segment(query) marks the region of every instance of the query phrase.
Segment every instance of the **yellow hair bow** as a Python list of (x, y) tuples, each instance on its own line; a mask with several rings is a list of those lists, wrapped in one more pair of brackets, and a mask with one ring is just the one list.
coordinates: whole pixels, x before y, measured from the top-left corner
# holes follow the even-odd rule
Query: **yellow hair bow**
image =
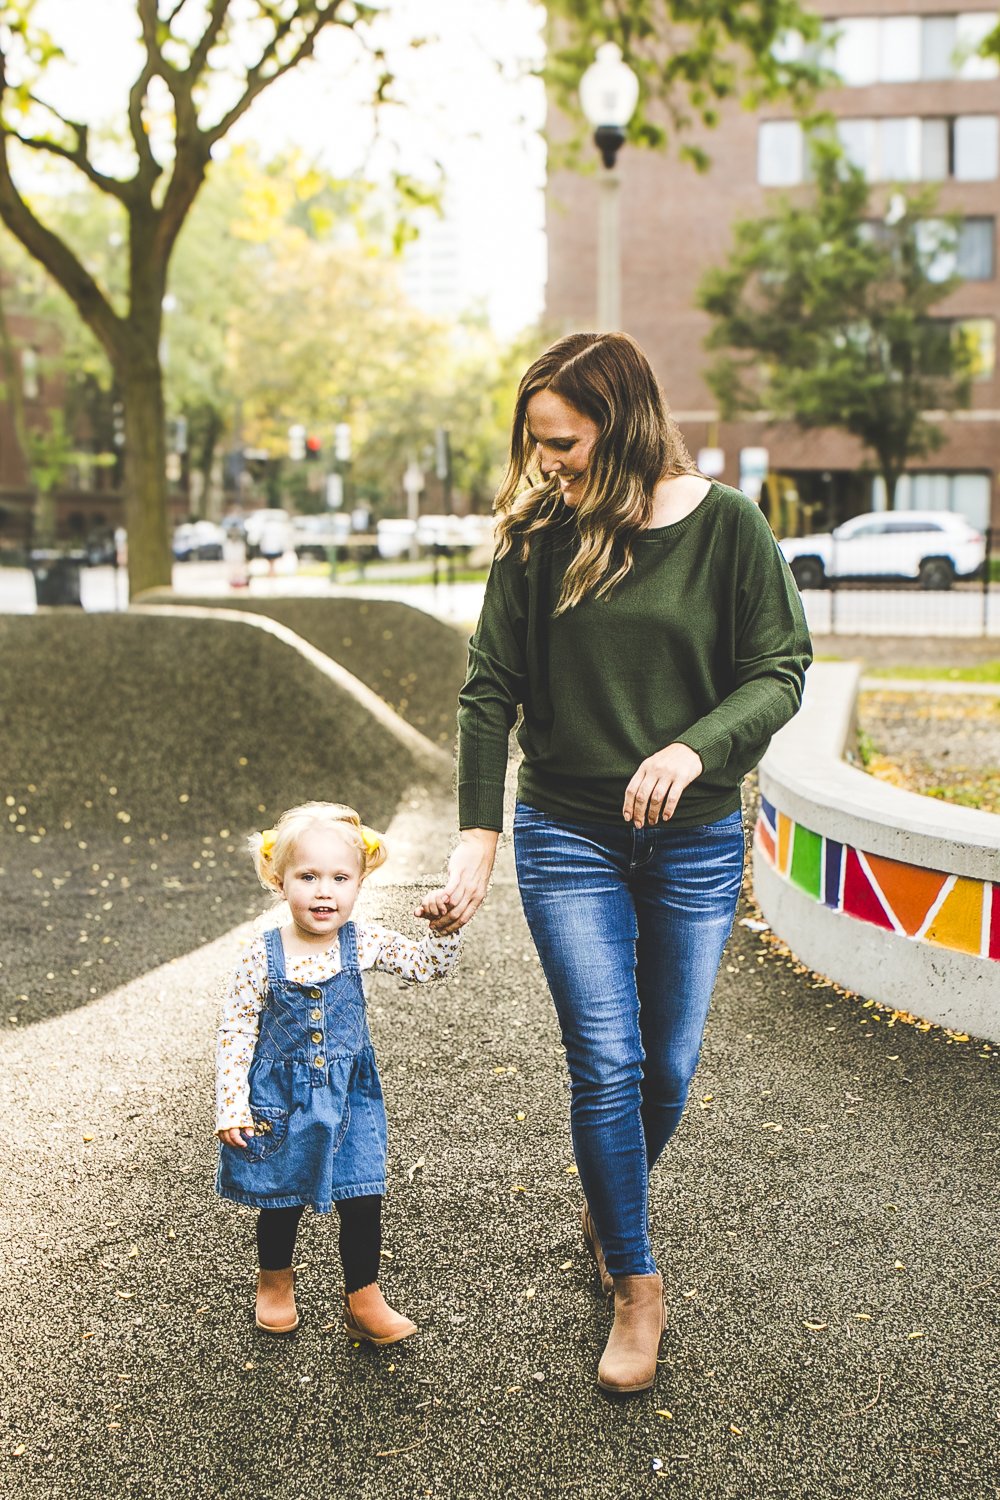
[(260, 850), (261, 856), (265, 859), (270, 859), (276, 840), (276, 831), (273, 827), (261, 832), (260, 839)]
[(378, 834), (370, 828), (364, 825), (360, 825), (360, 831), (367, 855), (373, 855), (381, 846), (381, 840)]

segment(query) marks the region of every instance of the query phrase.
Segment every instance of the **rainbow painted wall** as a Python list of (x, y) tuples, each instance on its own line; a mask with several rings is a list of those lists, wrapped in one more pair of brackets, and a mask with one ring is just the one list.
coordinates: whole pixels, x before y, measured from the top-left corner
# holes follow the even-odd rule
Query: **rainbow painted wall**
[(795, 821), (762, 796), (754, 837), (756, 851), (777, 873), (826, 908), (919, 942), (1000, 962), (1000, 884), (897, 861), (856, 848), (817, 833)]

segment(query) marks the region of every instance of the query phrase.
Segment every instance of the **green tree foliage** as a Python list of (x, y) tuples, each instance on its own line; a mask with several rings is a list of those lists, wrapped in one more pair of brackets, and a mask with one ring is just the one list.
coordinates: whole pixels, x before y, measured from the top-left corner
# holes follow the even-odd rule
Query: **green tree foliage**
[(808, 199), (781, 200), (774, 214), (734, 225), (734, 246), (729, 262), (706, 273), (699, 290), (699, 303), (716, 319), (706, 345), (719, 353), (706, 374), (725, 416), (760, 410), (804, 428), (838, 427), (858, 437), (875, 457), (891, 503), (897, 481), (910, 459), (932, 453), (944, 439), (926, 414), (968, 405), (973, 351), (933, 311), (958, 282), (956, 277), (941, 279), (934, 265), (956, 245), (956, 223), (933, 217), (933, 194), (893, 195), (888, 216), (876, 218), (862, 172), (847, 163), (834, 143), (818, 139), (814, 145), (815, 190)]
[[(13, 0), (0, 12), (0, 219), (65, 292), (105, 352), (124, 400), (126, 448), (126, 520), (129, 532), (129, 573), (133, 593), (170, 580), (170, 551), (167, 531), (164, 404), (160, 346), (168, 270), (178, 237), (206, 179), (213, 152), (268, 86), (310, 57), (320, 34), (331, 27), (363, 34), (377, 13), (374, 8), (354, 0), (135, 0), (137, 32), (142, 44), (142, 62), (131, 87), (120, 136), (128, 142), (130, 162), (120, 173), (108, 169), (106, 155), (96, 148), (87, 126), (68, 118), (45, 94), (46, 67), (59, 53), (58, 43), (37, 25), (36, 0)], [(74, 242), (63, 238), (38, 214), (18, 181), (18, 150), (70, 164), (92, 188), (118, 206), (125, 224), (127, 306), (123, 311), (82, 260)]]
[(798, 33), (811, 42), (819, 37), (820, 20), (793, 0), (548, 0), (551, 37), (546, 77), (564, 113), (579, 118), (577, 90), (581, 75), (593, 60), (595, 44), (615, 40), (640, 81), (640, 102), (627, 130), (632, 144), (662, 148), (672, 132), (679, 152), (701, 170), (710, 163), (704, 148), (684, 136), (695, 123), (714, 128), (720, 103), (739, 98), (749, 109), (779, 97), (805, 104), (820, 77), (811, 63), (792, 60), (780, 43), (788, 33)]
[[(268, 86), (309, 59), (323, 31), (350, 33), (368, 48), (374, 64), (374, 101), (387, 98), (393, 77), (378, 39), (378, 21), (394, 0), (375, 6), (356, 0), (133, 0), (141, 57), (115, 137), (127, 147), (110, 153), (85, 125), (67, 116), (49, 92), (48, 64), (60, 55), (59, 45), (37, 22), (38, 0), (9, 0), (0, 10), (0, 220), (61, 288), (107, 358), (124, 405), (130, 586), (135, 593), (170, 580), (167, 526), (164, 380), (161, 362), (165, 293), (178, 242), (224, 139)], [(748, 101), (803, 87), (809, 70), (777, 60), (773, 44), (788, 27), (810, 33), (815, 24), (788, 0), (550, 0), (556, 30), (550, 77), (563, 98), (570, 96), (598, 41), (614, 36), (641, 77), (647, 98), (632, 127), (634, 139), (657, 145), (665, 138), (664, 118), (679, 132), (695, 117), (711, 125), (716, 101), (738, 93)], [(89, 228), (63, 234), (31, 198), (23, 168), (28, 156), (70, 167), (118, 220), (122, 251), (112, 262), (121, 295), (84, 252)], [(181, 340), (189, 303), (175, 287), (177, 318), (167, 336), (172, 384), (203, 385), (197, 425), (210, 451), (219, 437), (217, 340), (206, 331), (212, 349), (198, 358), (195, 339)], [(400, 177), (397, 192), (413, 207), (427, 199), (421, 184)], [(407, 218), (396, 216), (392, 231), (397, 247), (409, 233)], [(197, 247), (191, 239), (192, 275)]]

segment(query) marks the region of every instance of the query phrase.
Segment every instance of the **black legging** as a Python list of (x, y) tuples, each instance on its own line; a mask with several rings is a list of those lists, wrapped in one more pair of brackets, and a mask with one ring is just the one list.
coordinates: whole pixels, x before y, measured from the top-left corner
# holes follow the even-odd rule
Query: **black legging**
[[(344, 1272), (345, 1291), (349, 1294), (378, 1280), (381, 1246), (381, 1195), (370, 1195), (337, 1201), (335, 1205), (340, 1219), (339, 1250)], [(258, 1217), (256, 1231), (259, 1266), (266, 1270), (282, 1270), (292, 1265), (296, 1236), (304, 1205), (286, 1208), (262, 1209)]]

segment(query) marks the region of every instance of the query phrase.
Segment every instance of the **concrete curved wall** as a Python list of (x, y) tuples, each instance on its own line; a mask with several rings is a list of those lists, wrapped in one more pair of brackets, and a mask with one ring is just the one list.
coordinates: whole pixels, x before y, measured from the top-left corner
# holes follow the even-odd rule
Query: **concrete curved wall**
[(760, 767), (761, 806), (754, 834), (753, 864), (755, 892), (766, 920), (804, 963), (852, 991), (954, 1030), (1000, 1042), (1000, 817), (929, 798), (891, 786), (846, 763), (843, 756), (854, 727), (861, 668), (854, 663), (816, 664), (808, 672), (802, 711), (774, 739)]

